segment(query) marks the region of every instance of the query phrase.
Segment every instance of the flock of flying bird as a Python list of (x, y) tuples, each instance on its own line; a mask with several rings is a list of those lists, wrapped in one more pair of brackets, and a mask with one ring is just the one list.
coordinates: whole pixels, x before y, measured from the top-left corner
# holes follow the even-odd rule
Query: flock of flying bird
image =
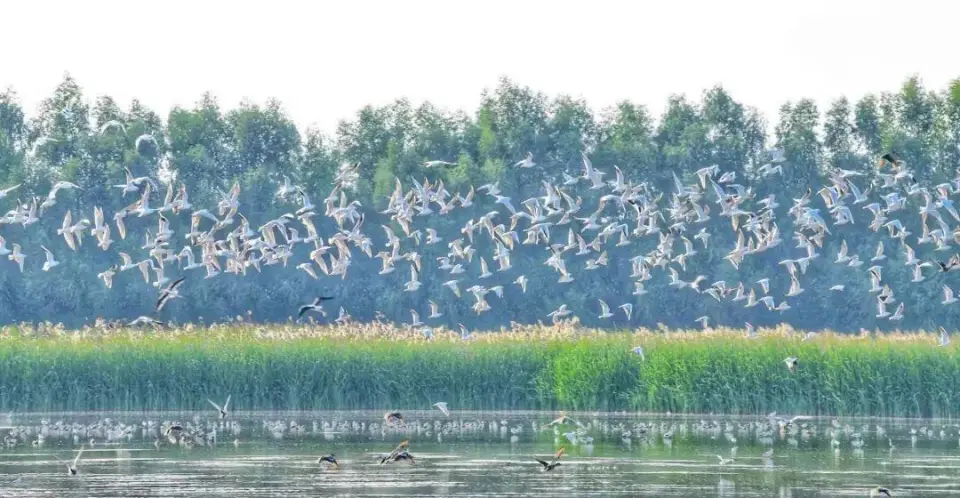
[[(574, 281), (577, 270), (591, 271), (611, 264), (608, 249), (630, 246), (649, 236), (658, 242), (653, 250), (629, 257), (634, 299), (647, 293), (645, 285), (658, 270), (668, 273), (670, 287), (714, 299), (782, 312), (790, 309), (789, 299), (804, 292), (802, 280), (810, 264), (821, 257), (825, 239), (839, 226), (855, 223), (858, 211), (870, 212), (869, 229), (886, 235), (872, 255), (850, 254), (844, 239), (833, 263), (855, 269), (870, 261), (865, 274), (877, 299), (877, 319), (901, 320), (907, 312), (882, 274), (889, 244), (897, 244), (916, 284), (935, 273), (960, 270), (960, 252), (944, 260), (920, 260), (913, 245), (931, 244), (936, 252), (951, 250), (951, 242), (960, 244), (960, 223), (959, 215), (950, 197), (960, 191), (960, 176), (930, 189), (920, 185), (894, 151), (880, 158), (874, 182), (866, 187), (862, 172), (833, 168), (828, 175), (829, 183), (814, 193), (810, 188), (787, 209), (799, 255), (779, 262), (791, 284), (784, 297), (773, 296), (769, 276), (753, 283), (716, 281), (704, 288), (705, 276), (683, 277), (688, 261), (709, 245), (711, 235), (704, 224), (713, 217), (729, 218), (737, 242), (724, 259), (736, 268), (747, 258), (784, 243), (776, 212), (780, 205), (773, 194), (758, 199), (754, 188), (738, 184), (735, 172), (723, 172), (715, 165), (697, 170), (697, 181), (689, 185), (676, 176), (668, 201), (649, 182), (629, 183), (618, 166), (611, 180), (582, 153), (582, 173), (576, 177), (564, 172), (556, 182), (543, 181), (541, 194), (516, 202), (502, 193), (496, 182), (451, 195), (441, 181), (411, 179), (412, 188), (406, 189), (398, 177), (385, 211), (392, 223), (381, 227), (387, 240), (376, 254), (374, 240), (365, 233), (363, 205), (347, 195), (358, 176), (359, 164), (342, 166), (329, 195), (317, 206), (305, 190), (285, 177), (275, 196), (282, 203), (293, 197), (297, 208), (256, 228), (240, 211), (240, 184), (223, 193), (213, 211), (192, 206), (186, 186), (169, 183), (161, 202), (152, 197), (161, 190), (156, 180), (127, 171), (124, 182), (111, 186), (123, 195), (134, 194), (137, 200), (111, 216), (119, 238), (127, 238), (127, 222), (139, 218), (156, 219), (156, 230), (146, 229), (142, 257), (118, 252), (119, 262), (97, 274), (108, 289), (119, 274), (137, 268), (144, 281), (158, 290), (153, 316), (140, 316), (128, 325), (163, 325), (156, 315), (188, 285), (190, 272), (203, 271), (207, 279), (226, 273), (241, 275), (273, 265), (287, 265), (299, 243), (310, 247), (309, 259), (294, 266), (316, 280), (320, 273), (345, 279), (356, 251), (382, 261), (381, 275), (393, 274), (405, 262), (410, 276), (402, 287), (413, 294), (422, 287), (421, 274), (429, 270), (420, 251), (445, 241), (449, 252), (436, 258), (442, 286), (458, 298), (465, 292), (473, 297), (472, 310), (479, 315), (491, 309), (488, 296), (504, 297), (506, 280), (490, 285), (495, 276), (510, 272), (515, 251), (521, 245), (544, 246), (548, 256), (543, 262), (557, 273), (560, 286)], [(67, 211), (57, 232), (70, 250), (79, 251), (87, 234), (94, 237), (100, 250), (109, 250), (114, 232), (101, 207), (94, 207), (93, 222)], [(0, 225), (34, 226), (55, 205), (60, 192), (82, 188), (74, 183), (59, 180), (45, 197), (30, 197), (0, 217)], [(482, 199), (493, 201), (488, 211), (469, 221), (452, 237), (429, 226), (415, 228), (419, 220), (480, 204)], [(767, 151), (768, 162), (753, 171), (759, 179), (782, 173), (786, 160), (781, 149)], [(23, 270), (28, 255), (22, 245), (0, 238), (0, 253)], [(909, 212), (908, 204), (916, 203), (923, 232), (914, 238), (897, 215)], [(334, 296), (320, 296), (299, 308), (299, 317), (311, 312), (327, 316), (322, 303)], [(189, 213), (190, 231), (179, 236), (171, 228), (170, 217)], [(429, 339), (435, 331), (411, 308), (412, 326)], [(55, 271), (60, 263), (51, 249), (45, 246), (42, 271)], [(321, 235), (313, 218), (323, 215), (337, 226), (333, 233)], [(564, 303), (547, 315), (554, 323), (575, 313)], [(427, 320), (434, 322), (443, 316), (439, 305), (430, 299)], [(610, 305), (598, 298), (599, 320), (615, 316)], [(529, 281), (522, 273), (511, 280), (519, 293), (526, 293)], [(599, 197), (595, 208), (589, 211), (580, 195), (593, 192)], [(942, 285), (944, 306), (958, 301), (949, 285)], [(632, 302), (616, 305), (629, 323), (633, 316)], [(536, 166), (530, 153), (514, 167), (522, 169)], [(435, 159), (424, 164), (427, 169), (455, 164)], [(0, 200), (11, 195), (20, 185), (0, 189)], [(337, 324), (352, 319), (341, 305)], [(786, 358), (787, 367), (794, 372), (799, 360)], [(172, 265), (179, 266), (179, 278), (167, 275)], [(696, 320), (706, 329), (710, 318), (704, 315)], [(941, 329), (940, 345), (949, 343), (949, 336)], [(755, 336), (754, 326), (746, 322), (747, 337)], [(493, 254), (478, 254), (478, 247), (490, 247)], [(465, 326), (458, 324), (463, 338), (471, 336)], [(815, 195), (821, 198), (824, 208), (814, 207)], [(829, 290), (842, 293), (844, 284), (837, 284)], [(583, 182), (588, 185), (586, 193), (576, 191)], [(106, 124), (102, 133), (119, 124)]]

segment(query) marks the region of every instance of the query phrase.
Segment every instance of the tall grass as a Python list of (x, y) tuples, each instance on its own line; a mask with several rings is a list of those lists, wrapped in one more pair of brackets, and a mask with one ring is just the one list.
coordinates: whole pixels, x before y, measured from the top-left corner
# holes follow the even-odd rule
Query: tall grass
[[(530, 326), (492, 333), (475, 333), (469, 341), (442, 329), (429, 341), (418, 332), (380, 324), (335, 327), (282, 325), (268, 327), (240, 324), (147, 331), (93, 327), (71, 332), (55, 326), (11, 327), (0, 330), (0, 410), (35, 411), (68, 410), (207, 410), (206, 397), (220, 399), (231, 393), (234, 409), (423, 409), (440, 400), (460, 409), (553, 409), (762, 414), (770, 412), (813, 414), (948, 417), (960, 411), (960, 361), (953, 346), (939, 348), (934, 335), (901, 333), (865, 336), (843, 336), (825, 332), (806, 342), (792, 329), (764, 330), (753, 340), (736, 330), (597, 332), (570, 324), (557, 327)], [(799, 370), (791, 375), (783, 361), (788, 355), (800, 358)], [(646, 361), (630, 351), (636, 345), (645, 346)]]

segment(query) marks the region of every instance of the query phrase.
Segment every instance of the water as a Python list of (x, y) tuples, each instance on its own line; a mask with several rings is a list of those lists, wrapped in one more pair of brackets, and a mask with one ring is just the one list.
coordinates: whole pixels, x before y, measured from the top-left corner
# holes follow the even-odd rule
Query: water
[[(55, 414), (0, 417), (0, 435), (7, 437), (12, 430), (19, 435), (17, 442), (0, 449), (0, 497), (122, 497), (153, 496), (187, 497), (340, 496), (544, 496), (769, 497), (868, 496), (869, 488), (883, 484), (895, 496), (959, 496), (960, 492), (960, 442), (957, 425), (946, 421), (844, 419), (835, 434), (831, 419), (806, 420), (806, 428), (773, 429), (765, 417), (642, 417), (619, 414), (568, 414), (587, 428), (567, 423), (556, 437), (553, 427), (543, 428), (557, 414), (522, 412), (453, 412), (449, 418), (438, 412), (408, 412), (405, 428), (382, 430), (382, 415), (368, 412), (230, 413), (234, 426), (218, 427), (216, 444), (198, 443), (191, 447), (163, 440), (154, 446), (162, 421), (177, 421), (193, 433), (209, 432), (217, 422), (212, 412), (200, 414)], [(80, 440), (95, 440), (82, 454), (79, 476), (70, 476), (54, 456), (71, 461), (77, 449), (72, 432), (84, 433)], [(390, 452), (402, 439), (409, 439), (409, 451), (417, 461), (379, 464), (379, 457)], [(560, 445), (566, 449), (559, 468), (545, 473), (533, 457), (549, 460)], [(317, 457), (333, 452), (339, 458), (340, 470), (319, 467)], [(561, 433), (573, 431), (576, 445)], [(39, 446), (33, 443), (42, 432), (45, 436)], [(719, 455), (734, 461), (720, 465)], [(122, 436), (125, 426), (131, 426), (130, 435)], [(877, 434), (878, 421), (886, 434)], [(772, 447), (772, 458), (762, 455)]]

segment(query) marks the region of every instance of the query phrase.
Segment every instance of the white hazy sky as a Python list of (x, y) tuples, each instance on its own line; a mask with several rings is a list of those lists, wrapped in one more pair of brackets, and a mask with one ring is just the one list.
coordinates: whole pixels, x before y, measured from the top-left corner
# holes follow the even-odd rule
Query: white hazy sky
[(821, 0), (799, 1), (772, 0), (552, 1), (363, 0), (323, 1), (177, 0), (162, 2), (33, 0), (3, 3), (5, 21), (0, 36), (0, 88), (13, 86), (31, 115), (67, 71), (80, 82), (89, 100), (107, 93), (126, 106), (134, 96), (163, 116), (173, 105), (192, 106), (204, 91), (214, 92), (224, 107), (234, 107), (243, 97), (259, 103), (276, 96), (299, 126), (316, 125), (328, 132), (365, 104), (384, 104), (402, 96), (418, 103), (427, 98), (442, 108), (475, 110), (482, 89), (494, 87), (501, 75), (551, 95), (565, 93), (586, 98), (595, 110), (625, 99), (644, 104), (659, 115), (670, 93), (683, 93), (696, 98), (706, 88), (722, 83), (738, 100), (761, 109), (770, 120), (782, 102), (810, 96), (823, 105), (842, 94), (855, 99), (866, 93), (895, 89), (909, 76), (917, 73), (928, 87), (940, 89), (960, 75), (955, 24), (960, 17), (960, 3), (948, 0)]

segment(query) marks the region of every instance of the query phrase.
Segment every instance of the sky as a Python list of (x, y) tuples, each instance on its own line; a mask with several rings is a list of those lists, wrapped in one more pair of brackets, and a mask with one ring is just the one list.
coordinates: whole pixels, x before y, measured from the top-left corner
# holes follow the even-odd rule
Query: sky
[(596, 111), (625, 99), (645, 105), (658, 116), (671, 93), (698, 98), (705, 89), (721, 84), (740, 102), (759, 108), (770, 121), (785, 101), (813, 97), (822, 107), (841, 95), (855, 100), (865, 94), (896, 90), (908, 76), (918, 75), (928, 88), (941, 89), (960, 75), (953, 24), (960, 16), (960, 2), (932, 0), (693, 1), (592, 0), (588, 2), (503, 0), (476, 2), (411, 0), (398, 1), (176, 0), (161, 2), (32, 0), (6, 3), (0, 37), (0, 89), (13, 87), (29, 115), (68, 73), (78, 81), (90, 102), (98, 95), (111, 95), (125, 108), (134, 97), (163, 116), (174, 106), (192, 106), (204, 92), (211, 91), (227, 109), (245, 99), (258, 103), (277, 97), (300, 128), (315, 126), (331, 134), (337, 123), (367, 104), (382, 105), (404, 96), (416, 104), (428, 99), (440, 108), (476, 110), (483, 89), (495, 87), (502, 76), (550, 95), (565, 94), (585, 98)]

